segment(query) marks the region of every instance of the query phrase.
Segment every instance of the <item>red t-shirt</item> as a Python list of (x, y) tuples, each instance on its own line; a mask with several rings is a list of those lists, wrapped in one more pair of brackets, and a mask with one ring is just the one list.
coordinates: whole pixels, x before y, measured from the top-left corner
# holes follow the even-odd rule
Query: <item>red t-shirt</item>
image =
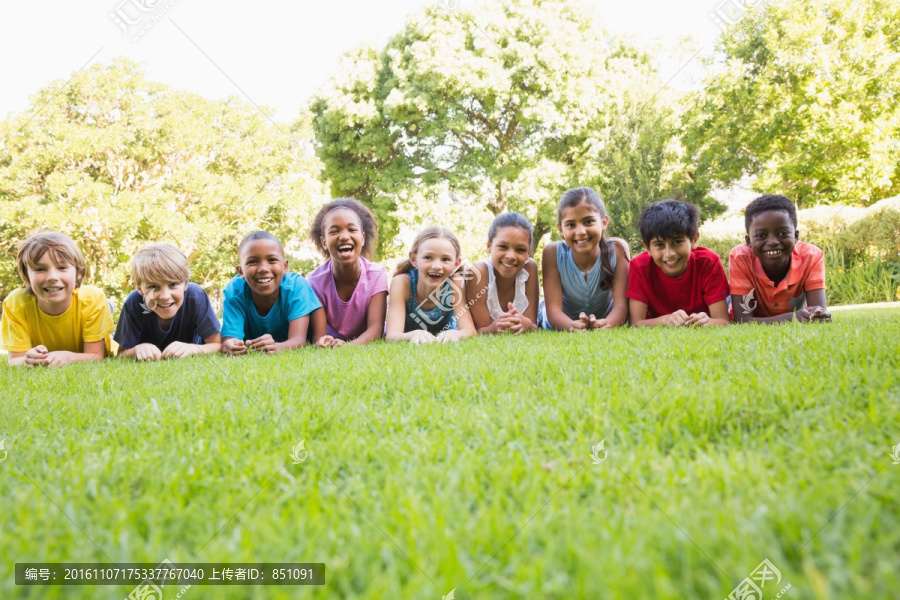
[(669, 277), (655, 264), (649, 253), (645, 251), (634, 258), (630, 263), (627, 297), (648, 305), (647, 318), (657, 318), (683, 309), (688, 314), (703, 312), (709, 315), (709, 306), (726, 299), (730, 292), (728, 282), (720, 260), (716, 253), (704, 247), (697, 247), (690, 255), (685, 272), (680, 277)]

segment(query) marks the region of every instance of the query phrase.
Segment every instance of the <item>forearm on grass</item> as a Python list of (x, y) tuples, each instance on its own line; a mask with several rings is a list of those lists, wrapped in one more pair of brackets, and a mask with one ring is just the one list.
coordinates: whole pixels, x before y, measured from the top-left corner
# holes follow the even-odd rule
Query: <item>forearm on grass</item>
[(662, 326), (664, 325), (663, 320), (670, 315), (665, 315), (656, 318), (648, 319), (642, 319), (633, 321), (633, 325), (637, 327), (645, 327)]
[(8, 365), (12, 367), (23, 366), (27, 366), (25, 361), (26, 359), (26, 352), (10, 352), (8, 355)]
[(221, 342), (208, 342), (210, 343), (197, 344), (198, 348), (198, 352), (201, 354), (213, 354), (219, 352), (221, 348), (222, 344)]

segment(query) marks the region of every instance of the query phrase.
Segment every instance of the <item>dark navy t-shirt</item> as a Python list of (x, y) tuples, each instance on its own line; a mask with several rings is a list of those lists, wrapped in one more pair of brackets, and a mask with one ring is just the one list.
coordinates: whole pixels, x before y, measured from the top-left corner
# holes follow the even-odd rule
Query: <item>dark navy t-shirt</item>
[(188, 283), (185, 291), (182, 305), (173, 318), (167, 331), (161, 328), (155, 313), (147, 313), (141, 306), (144, 297), (137, 291), (133, 291), (125, 300), (118, 322), (114, 338), (123, 350), (129, 349), (143, 343), (150, 343), (163, 350), (174, 341), (186, 343), (202, 344), (203, 340), (220, 331), (220, 324), (211, 305), (208, 295), (198, 284)]

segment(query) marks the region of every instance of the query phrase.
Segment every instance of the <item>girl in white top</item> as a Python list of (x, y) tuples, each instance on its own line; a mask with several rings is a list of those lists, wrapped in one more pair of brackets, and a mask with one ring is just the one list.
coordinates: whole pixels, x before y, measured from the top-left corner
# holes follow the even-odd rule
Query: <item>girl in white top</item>
[(515, 334), (538, 329), (539, 286), (537, 264), (530, 256), (533, 228), (529, 221), (520, 213), (508, 212), (496, 217), (489, 229), (487, 249), (491, 258), (475, 263), (466, 277), (466, 297), (468, 306), (478, 333), (510, 332)]

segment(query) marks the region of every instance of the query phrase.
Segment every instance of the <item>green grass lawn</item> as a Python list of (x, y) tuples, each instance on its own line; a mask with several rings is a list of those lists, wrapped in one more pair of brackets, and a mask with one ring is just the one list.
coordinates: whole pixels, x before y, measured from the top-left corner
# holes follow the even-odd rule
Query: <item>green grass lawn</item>
[[(837, 313), (831, 325), (731, 326), (713, 330), (620, 330), (600, 333), (481, 337), (453, 345), (421, 347), (380, 342), (370, 347), (299, 351), (280, 356), (202, 357), (152, 364), (115, 360), (57, 370), (0, 369), (0, 438), (5, 438), (9, 457), (0, 464), (2, 598), (125, 598), (134, 586), (27, 587), (14, 585), (14, 562), (322, 562), (327, 566), (324, 587), (191, 587), (181, 599), (344, 598), (440, 599), (454, 588), (456, 599), (549, 598), (722, 599), (765, 558), (781, 571), (782, 581), (763, 588), (766, 600), (790, 583), (786, 598), (883, 599), (900, 597), (900, 465), (892, 465), (890, 450), (900, 439), (900, 309)], [(591, 464), (590, 447), (603, 440), (608, 455), (602, 464)], [(306, 461), (292, 465), (291, 447), (305, 438)]]

